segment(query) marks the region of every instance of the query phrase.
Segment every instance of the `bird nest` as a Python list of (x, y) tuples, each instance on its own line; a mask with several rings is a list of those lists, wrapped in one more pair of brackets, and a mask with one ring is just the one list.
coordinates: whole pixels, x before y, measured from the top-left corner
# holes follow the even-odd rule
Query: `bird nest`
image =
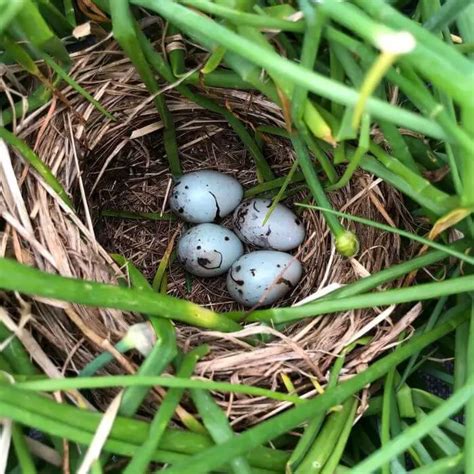
[[(15, 130), (49, 166), (73, 199), (76, 213), (71, 212), (27, 164), (12, 153), (16, 181), (3, 177), (4, 193), (16, 197), (2, 202), (0, 210), (6, 221), (1, 237), (0, 250), (21, 262), (61, 275), (115, 284), (124, 274), (108, 254), (119, 253), (131, 261), (151, 280), (163, 256), (184, 229), (184, 223), (112, 216), (117, 212), (166, 212), (171, 179), (163, 147), (162, 123), (151, 98), (131, 63), (127, 60), (112, 39), (74, 55), (73, 78), (118, 119), (111, 122), (71, 87), (65, 87), (46, 106), (24, 117), (18, 117)], [(211, 332), (182, 324), (176, 324), (178, 343), (184, 351), (204, 342), (210, 346), (210, 353), (198, 364), (196, 376), (281, 390), (283, 381), (290, 381), (302, 397), (312, 397), (327, 381), (328, 370), (346, 345), (366, 334), (371, 336), (366, 345), (356, 347), (347, 355), (341, 377), (346, 379), (397, 342), (398, 337), (412, 322), (417, 312), (403, 307), (383, 311), (373, 308), (305, 319), (280, 331), (265, 325), (249, 324), (238, 333), (227, 334)], [(102, 351), (111, 350), (116, 360), (105, 369), (112, 374), (133, 372), (141, 361), (138, 354), (122, 356), (112, 349), (131, 324), (144, 320), (141, 315), (109, 309), (99, 309), (36, 298), (25, 300), (13, 295), (3, 295), (12, 317), (31, 314), (26, 329), (38, 344), (27, 345), (34, 358), (49, 375), (75, 374)], [(396, 235), (343, 220), (344, 225), (358, 234), (361, 246), (357, 257), (348, 259), (337, 254), (331, 235), (320, 212), (295, 207), (306, 227), (306, 240), (296, 252), (304, 267), (304, 276), (296, 288), (277, 305), (292, 305), (329, 288), (348, 283), (413, 256), (414, 249)], [(163, 92), (174, 119), (180, 158), (184, 171), (215, 169), (235, 177), (248, 189), (257, 183), (256, 167), (244, 146), (223, 118), (186, 100), (167, 85)], [(367, 173), (358, 171), (347, 186), (328, 195), (336, 209), (394, 226), (408, 228), (412, 223), (399, 192)], [(261, 124), (284, 127), (284, 119), (280, 109), (266, 98), (243, 91), (205, 88), (200, 90), (235, 114), (251, 131)], [(238, 308), (225, 290), (225, 277), (189, 281), (178, 263), (171, 261), (167, 276), (167, 292), (221, 312)], [(286, 407), (284, 402), (236, 394), (217, 396), (236, 428), (251, 425)], [(283, 138), (263, 135), (263, 153), (277, 176), (286, 176), (295, 157), (290, 143)], [(306, 187), (293, 185), (285, 204), (311, 199)], [(91, 395), (95, 404), (103, 408), (110, 399), (110, 391), (97, 391)], [(248, 335), (267, 334), (258, 347), (247, 343)], [(144, 409), (150, 413), (156, 408), (157, 398), (150, 397)], [(11, 86), (25, 96), (19, 81)], [(22, 195), (14, 192), (17, 185)]]

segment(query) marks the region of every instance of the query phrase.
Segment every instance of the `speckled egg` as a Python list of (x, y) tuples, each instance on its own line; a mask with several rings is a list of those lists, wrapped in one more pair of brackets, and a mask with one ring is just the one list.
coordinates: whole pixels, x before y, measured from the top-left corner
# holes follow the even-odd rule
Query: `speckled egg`
[(262, 250), (246, 254), (233, 263), (227, 276), (227, 288), (233, 299), (246, 306), (254, 306), (262, 300), (261, 305), (269, 305), (282, 297), (296, 286), (302, 275), (302, 264), (290, 254), (277, 251)]
[(239, 182), (232, 177), (213, 170), (202, 170), (183, 175), (176, 182), (172, 190), (170, 200), (170, 206), (173, 212), (186, 221), (194, 223), (199, 223), (212, 222), (231, 213), (238, 205), (242, 199), (243, 195), (243, 189)]
[(183, 234), (178, 243), (177, 250), (178, 259), (189, 272), (197, 276), (208, 277), (216, 276), (225, 273), (231, 266), (243, 253), (243, 246), (241, 242), (233, 232), (226, 228), (215, 224), (205, 223), (193, 227)]
[(277, 204), (264, 226), (263, 222), (273, 202), (269, 199), (252, 199), (241, 204), (236, 210), (233, 217), (233, 223), (234, 229), (237, 234), (244, 242), (258, 247), (286, 251), (290, 250), (295, 248), (303, 242), (305, 234), (305, 230), (303, 224), (295, 214), (282, 204)]

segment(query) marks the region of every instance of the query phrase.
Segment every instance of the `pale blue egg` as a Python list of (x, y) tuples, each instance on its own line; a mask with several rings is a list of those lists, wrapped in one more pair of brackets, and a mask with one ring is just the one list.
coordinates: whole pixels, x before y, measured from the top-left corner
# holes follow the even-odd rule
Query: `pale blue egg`
[(257, 304), (266, 305), (272, 304), (294, 288), (302, 277), (302, 265), (296, 258), (289, 254), (277, 251), (262, 250), (245, 254), (232, 264), (227, 276), (227, 288), (233, 299), (246, 306), (253, 306)]
[(170, 206), (173, 212), (186, 221), (194, 223), (199, 223), (212, 222), (229, 214), (236, 208), (242, 199), (243, 195), (243, 189), (239, 182), (234, 178), (228, 175), (212, 170), (202, 170), (182, 175), (176, 182), (172, 190), (170, 200)]
[(241, 242), (231, 230), (216, 224), (206, 223), (193, 227), (183, 234), (178, 243), (177, 250), (178, 259), (189, 272), (197, 276), (208, 277), (216, 276), (225, 273), (231, 266), (243, 253), (243, 246)]
[(263, 225), (264, 220), (273, 202), (269, 199), (252, 199), (243, 203), (234, 211), (233, 222), (233, 227), (236, 233), (245, 243), (263, 248), (287, 251), (295, 248), (303, 242), (305, 235), (305, 229), (303, 224), (299, 218), (289, 209), (280, 203), (276, 205), (265, 224)]

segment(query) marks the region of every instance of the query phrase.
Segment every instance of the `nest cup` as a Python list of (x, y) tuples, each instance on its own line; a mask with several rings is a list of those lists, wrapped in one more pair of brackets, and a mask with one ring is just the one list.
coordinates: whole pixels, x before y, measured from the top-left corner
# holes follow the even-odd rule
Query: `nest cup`
[[(33, 232), (26, 234), (17, 231), (15, 219), (5, 229), (14, 256), (20, 261), (50, 272), (114, 284), (124, 274), (108, 254), (117, 252), (130, 260), (151, 280), (165, 252), (186, 228), (183, 222), (112, 217), (117, 211), (157, 213), (168, 212), (167, 199), (172, 181), (164, 151), (161, 121), (150, 96), (134, 69), (113, 40), (74, 55), (73, 77), (118, 119), (114, 122), (106, 118), (79, 94), (67, 86), (61, 91), (69, 106), (57, 98), (18, 123), (17, 131), (51, 168), (73, 199), (76, 213), (71, 212), (20, 159), (13, 162)], [(301, 396), (315, 395), (314, 380), (324, 386), (331, 365), (347, 344), (366, 332), (373, 337), (368, 344), (354, 349), (346, 359), (341, 377), (348, 377), (392, 345), (413, 320), (413, 311), (406, 314), (398, 310), (386, 315), (374, 328), (369, 325), (381, 311), (375, 308), (309, 318), (278, 331), (268, 326), (250, 324), (237, 334), (215, 333), (177, 323), (178, 343), (185, 351), (204, 342), (210, 344), (211, 352), (197, 367), (197, 375), (235, 383), (244, 383), (275, 389), (282, 385), (282, 375), (287, 375)], [(299, 214), (306, 227), (306, 241), (295, 251), (304, 267), (304, 275), (298, 286), (277, 305), (295, 305), (325, 288), (351, 282), (410, 257), (412, 248), (402, 248), (399, 236), (345, 221), (345, 226), (357, 233), (361, 246), (358, 256), (350, 259), (339, 256), (322, 215), (316, 211), (292, 206), (309, 198), (308, 190), (300, 183), (290, 187), (290, 195), (284, 202)], [(142, 315), (48, 301), (32, 298), (31, 329), (52, 362), (63, 372), (76, 373), (103, 350), (109, 348), (123, 336), (129, 325), (143, 320)], [(210, 168), (234, 176), (248, 190), (258, 183), (255, 165), (245, 148), (223, 117), (207, 111), (184, 99), (168, 87), (163, 92), (175, 121), (179, 153), (184, 172)], [(369, 174), (358, 172), (346, 187), (328, 194), (336, 209), (399, 227), (410, 227), (410, 218), (398, 193)], [(209, 279), (194, 278), (190, 286), (179, 263), (173, 262), (167, 270), (167, 290), (169, 294), (195, 302), (218, 311), (238, 309), (225, 290), (225, 276)], [(231, 110), (251, 131), (263, 124), (284, 127), (283, 114), (272, 102), (243, 91), (206, 88), (200, 91)], [(218, 399), (237, 428), (251, 425), (286, 407), (285, 403), (261, 398), (221, 394)], [(276, 176), (285, 176), (294, 161), (291, 145), (287, 140), (263, 134), (263, 151)], [(118, 359), (106, 368), (109, 373), (133, 372), (140, 356), (135, 354)], [(93, 394), (95, 403), (104, 408), (110, 399), (111, 392), (99, 391)], [(270, 334), (257, 348), (248, 344), (244, 338), (258, 334)], [(150, 397), (145, 408), (154, 411), (157, 399)]]

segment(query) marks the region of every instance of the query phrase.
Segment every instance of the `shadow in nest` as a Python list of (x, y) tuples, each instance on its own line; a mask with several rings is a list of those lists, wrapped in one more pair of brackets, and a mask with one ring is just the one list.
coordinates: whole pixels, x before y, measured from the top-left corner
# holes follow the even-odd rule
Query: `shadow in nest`
[[(54, 101), (25, 119), (19, 128), (20, 136), (28, 140), (74, 197), (78, 215), (69, 214), (44, 188), (33, 172), (25, 173), (24, 163), (16, 162), (17, 176), (25, 176), (21, 185), (37, 240), (54, 258), (47, 262), (28, 241), (19, 238), (19, 246), (39, 268), (65, 275), (115, 283), (121, 272), (107, 253), (119, 253), (131, 260), (151, 280), (171, 239), (179, 236), (185, 227), (185, 223), (105, 217), (103, 211), (154, 212), (167, 211), (167, 196), (171, 182), (162, 142), (161, 121), (139, 77), (112, 40), (101, 47), (75, 54), (74, 78), (97, 98), (117, 119), (116, 123), (106, 119), (78, 94), (69, 88), (62, 90), (70, 106)], [(281, 385), (281, 376), (286, 373), (302, 398), (316, 394), (312, 381), (315, 377), (322, 386), (335, 358), (347, 344), (364, 331), (380, 310), (375, 308), (304, 320), (279, 331), (266, 326), (250, 325), (235, 335), (205, 332), (197, 328), (178, 325), (178, 342), (184, 350), (204, 342), (210, 344), (211, 352), (198, 366), (198, 375), (239, 383), (246, 383), (275, 389)], [(346, 259), (336, 254), (333, 242), (323, 218), (318, 211), (293, 207), (295, 203), (311, 198), (302, 184), (291, 187), (285, 203), (297, 210), (306, 226), (306, 239), (297, 253), (304, 266), (304, 276), (296, 288), (278, 305), (292, 305), (331, 284), (347, 283), (411, 257), (415, 249), (395, 235), (350, 222), (343, 223), (357, 233), (362, 247), (356, 258)], [(41, 300), (34, 300), (33, 330), (48, 346), (48, 354), (62, 370), (75, 373), (103, 349), (103, 340), (116, 342), (130, 324), (143, 319), (138, 315), (72, 305), (53, 305)], [(215, 169), (234, 176), (248, 189), (257, 183), (255, 167), (245, 148), (222, 117), (203, 110), (169, 90), (165, 95), (176, 124), (179, 155), (185, 172), (201, 169)], [(346, 187), (328, 195), (337, 209), (399, 227), (410, 228), (413, 224), (399, 193), (367, 173), (357, 172)], [(371, 342), (348, 355), (341, 377), (348, 377), (392, 345), (418, 314), (415, 307), (386, 312), (378, 325), (370, 330)], [(168, 293), (222, 311), (237, 309), (225, 290), (225, 278), (195, 279), (188, 285), (182, 268), (174, 261), (168, 270)], [(284, 120), (279, 109), (264, 98), (240, 91), (210, 89), (205, 92), (232, 111), (252, 130), (261, 124), (284, 127)], [(286, 407), (285, 403), (240, 395), (219, 395), (219, 403), (226, 407), (233, 424), (240, 427), (255, 423)], [(287, 140), (265, 135), (263, 151), (276, 176), (285, 176), (295, 158)], [(270, 341), (254, 348), (245, 341), (246, 335), (272, 332)], [(113, 374), (136, 367), (132, 356), (129, 365), (112, 365), (107, 369)], [(100, 392), (96, 401), (102, 408), (110, 399), (110, 392)], [(145, 411), (154, 411), (155, 401), (150, 399)]]

